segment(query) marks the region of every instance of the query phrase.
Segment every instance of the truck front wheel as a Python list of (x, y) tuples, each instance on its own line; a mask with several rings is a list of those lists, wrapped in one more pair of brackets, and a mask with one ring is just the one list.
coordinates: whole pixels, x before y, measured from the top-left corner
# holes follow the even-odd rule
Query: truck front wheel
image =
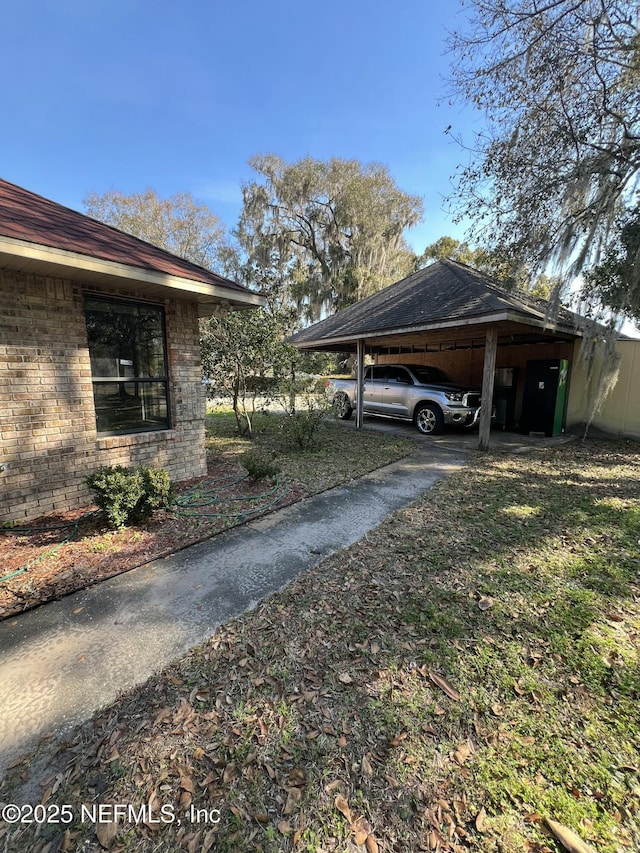
[(348, 420), (351, 418), (353, 410), (348, 395), (341, 393), (335, 396), (333, 403), (335, 413), (338, 418), (344, 420)]
[(425, 435), (437, 435), (443, 432), (444, 424), (444, 417), (442, 411), (436, 404), (424, 403), (417, 406), (414, 416), (414, 421), (418, 431)]

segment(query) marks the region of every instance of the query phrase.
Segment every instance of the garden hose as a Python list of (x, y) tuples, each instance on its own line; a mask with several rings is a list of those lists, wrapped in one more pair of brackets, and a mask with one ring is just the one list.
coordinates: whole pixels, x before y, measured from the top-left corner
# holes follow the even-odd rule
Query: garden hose
[[(244, 519), (267, 511), (277, 504), (288, 492), (288, 487), (276, 479), (272, 487), (266, 491), (254, 495), (224, 496), (223, 490), (248, 478), (248, 473), (242, 473), (206, 480), (183, 492), (175, 498), (169, 511), (179, 516), (190, 517)], [(0, 583), (14, 579), (42, 560), (54, 554), (66, 544), (74, 539), (82, 522), (100, 513), (99, 509), (78, 517), (73, 523), (40, 527), (13, 527), (0, 529), (0, 533), (22, 535), (38, 532), (47, 532), (71, 528), (69, 534), (60, 542), (20, 568), (0, 577)], [(242, 503), (248, 501), (259, 502), (245, 509), (234, 508), (234, 504)]]
[[(232, 518), (244, 518), (264, 512), (278, 503), (288, 493), (288, 487), (277, 479), (271, 488), (261, 493), (248, 495), (232, 496), (220, 494), (220, 490), (226, 486), (233, 485), (247, 478), (249, 474), (243, 474), (232, 479), (224, 478), (207, 480), (184, 492), (174, 501), (171, 511), (175, 514), (189, 517)], [(252, 506), (246, 509), (233, 508), (233, 504), (240, 503), (248, 501), (258, 502), (258, 506)]]
[(18, 576), (45, 558), (53, 555), (63, 546), (76, 537), (80, 523), (98, 514), (101, 510), (96, 510), (78, 517), (75, 521), (64, 524), (40, 527), (13, 527), (0, 529), (0, 533), (9, 534), (31, 534), (35, 532), (47, 532), (71, 528), (70, 533), (60, 542), (23, 566), (5, 575), (0, 577), (0, 582), (5, 582)]

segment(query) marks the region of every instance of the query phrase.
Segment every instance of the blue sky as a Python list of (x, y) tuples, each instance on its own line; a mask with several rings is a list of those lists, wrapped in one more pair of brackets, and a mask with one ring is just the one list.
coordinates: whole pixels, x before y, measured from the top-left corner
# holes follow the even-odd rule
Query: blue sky
[(320, 159), (338, 157), (385, 163), (401, 189), (424, 197), (425, 221), (406, 235), (418, 252), (445, 233), (463, 239), (465, 231), (442, 210), (452, 174), (467, 156), (444, 130), (449, 126), (471, 139), (469, 112), (440, 101), (445, 92), (449, 61), (445, 46), (446, 32), (461, 24), (458, 1), (397, 0), (394, 4), (357, 0), (329, 0), (317, 5), (286, 0), (223, 0), (25, 0), (4, 5), (1, 95), (4, 128), (0, 134), (0, 176), (77, 210), (87, 192), (115, 189), (128, 193), (151, 187), (162, 197), (186, 190), (205, 203), (231, 228), (235, 225), (241, 204), (240, 184), (253, 176), (246, 160), (254, 154), (273, 152), (291, 162), (307, 155)]

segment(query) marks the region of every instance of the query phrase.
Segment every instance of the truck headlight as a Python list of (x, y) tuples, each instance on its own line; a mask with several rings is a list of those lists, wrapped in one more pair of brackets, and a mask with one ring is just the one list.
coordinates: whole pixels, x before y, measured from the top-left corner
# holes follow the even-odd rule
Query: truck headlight
[(463, 392), (445, 392), (446, 398), (451, 402), (461, 403), (463, 400)]

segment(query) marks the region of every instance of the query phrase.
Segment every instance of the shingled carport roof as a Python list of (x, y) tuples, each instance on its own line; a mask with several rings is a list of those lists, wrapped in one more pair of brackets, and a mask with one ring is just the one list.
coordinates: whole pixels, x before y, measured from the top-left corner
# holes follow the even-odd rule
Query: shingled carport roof
[(506, 291), (482, 273), (458, 262), (443, 259), (295, 334), (290, 342), (300, 349), (311, 350), (347, 351), (353, 349), (358, 340), (366, 339), (368, 348), (375, 350), (385, 344), (395, 344), (425, 337), (425, 333), (436, 333), (439, 338), (461, 336), (468, 340), (474, 335), (484, 338), (484, 333), (479, 327), (497, 323), (502, 331), (513, 336), (526, 334), (522, 341), (526, 343), (531, 336), (548, 338), (552, 335), (567, 341), (580, 335), (584, 319), (561, 307), (555, 320), (551, 321), (546, 315), (547, 303), (523, 293)]

